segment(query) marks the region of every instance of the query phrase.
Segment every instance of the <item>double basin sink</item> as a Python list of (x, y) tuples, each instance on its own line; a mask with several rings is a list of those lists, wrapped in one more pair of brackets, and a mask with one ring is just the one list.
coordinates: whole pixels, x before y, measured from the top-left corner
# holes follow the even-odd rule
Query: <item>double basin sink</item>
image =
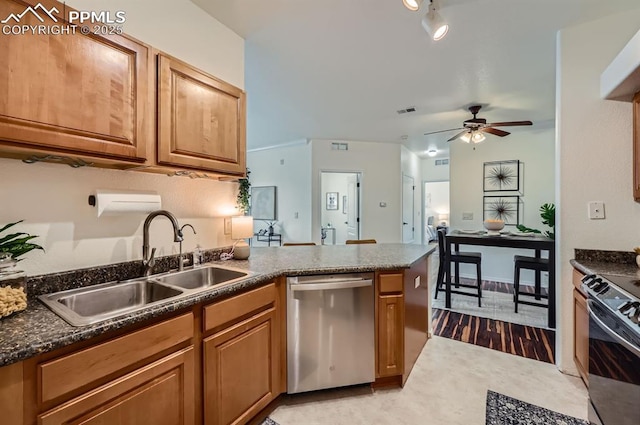
[(39, 299), (52, 310), (73, 326), (83, 326), (118, 317), (138, 311), (151, 306), (157, 305), (205, 290), (228, 285), (249, 277), (251, 273), (230, 268), (226, 268), (210, 265), (183, 271), (140, 278), (122, 282), (114, 282), (63, 291), (40, 296)]

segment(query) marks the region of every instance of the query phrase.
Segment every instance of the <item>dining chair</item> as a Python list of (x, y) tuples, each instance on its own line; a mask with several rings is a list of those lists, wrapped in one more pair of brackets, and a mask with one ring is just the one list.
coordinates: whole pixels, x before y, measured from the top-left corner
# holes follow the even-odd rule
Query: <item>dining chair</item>
[(283, 246), (314, 246), (317, 244), (313, 242), (286, 242), (281, 245)]
[[(478, 252), (451, 251), (449, 258), (449, 262), (446, 261), (446, 231), (443, 229), (438, 229), (438, 236), (439, 258), (439, 267), (436, 288), (435, 300), (439, 291), (445, 291), (445, 286), (447, 283), (447, 279), (449, 279), (449, 284), (455, 284), (456, 289), (460, 287), (477, 289), (477, 294), (458, 290), (451, 288), (450, 292), (455, 294), (471, 296), (478, 298), (478, 306), (481, 307), (482, 289), (481, 266), (482, 254)], [(460, 263), (476, 264), (477, 285), (466, 284), (460, 283), (458, 272)], [(451, 282), (451, 268), (452, 264), (456, 264), (456, 271), (455, 282)]]
[(352, 240), (350, 239), (345, 242), (347, 245), (350, 244), (375, 244), (378, 242), (374, 239), (366, 239)]
[[(519, 299), (520, 296), (531, 296), (538, 300), (543, 298), (548, 299), (548, 295), (541, 294), (541, 272), (545, 271), (549, 272), (549, 259), (533, 257), (516, 255), (514, 257), (514, 293), (515, 313), (518, 313), (518, 303), (523, 304), (547, 308), (549, 307), (548, 303), (544, 303)], [(534, 293), (520, 291), (520, 272), (522, 269), (526, 269), (535, 271), (535, 286)]]

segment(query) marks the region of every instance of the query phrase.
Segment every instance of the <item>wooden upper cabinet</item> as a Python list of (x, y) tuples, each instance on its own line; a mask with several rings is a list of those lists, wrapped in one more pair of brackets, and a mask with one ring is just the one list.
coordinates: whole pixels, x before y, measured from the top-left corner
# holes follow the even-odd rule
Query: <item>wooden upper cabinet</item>
[(236, 175), (245, 175), (245, 93), (240, 89), (217, 79), (183, 62), (163, 54), (158, 54), (158, 95), (157, 162), (162, 165), (210, 171)]
[(635, 94), (633, 101), (633, 171), (634, 169), (633, 192), (635, 201), (640, 202), (640, 92)]
[[(79, 29), (76, 34), (48, 35), (44, 34), (0, 35), (0, 50), (2, 57), (0, 64), (0, 144), (15, 149), (16, 145), (28, 149), (38, 149), (111, 158), (141, 163), (145, 161), (147, 139), (153, 135), (153, 88), (151, 84), (153, 59), (149, 47), (127, 37), (118, 35), (98, 36), (81, 34)], [(13, 14), (18, 15), (25, 11), (28, 2), (16, 0), (0, 0), (0, 18)], [(20, 18), (20, 25), (42, 25), (33, 13), (28, 13)], [(61, 3), (46, 0), (41, 2), (46, 8), (55, 6), (61, 11), (65, 10)], [(58, 24), (64, 25), (63, 16), (57, 15)]]

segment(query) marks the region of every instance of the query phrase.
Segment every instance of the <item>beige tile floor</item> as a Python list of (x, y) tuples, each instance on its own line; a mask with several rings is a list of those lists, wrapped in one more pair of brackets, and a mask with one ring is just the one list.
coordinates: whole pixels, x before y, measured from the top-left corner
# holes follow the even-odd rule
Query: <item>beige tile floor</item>
[(271, 414), (271, 418), (283, 425), (383, 425), (387, 424), (426, 425), (484, 425), (486, 394), (488, 389), (565, 414), (584, 419), (587, 415), (587, 392), (581, 379), (561, 374), (553, 365), (435, 336), (427, 343), (403, 389), (380, 390), (373, 392), (364, 387), (318, 392), (292, 396)]
[[(514, 306), (513, 295), (499, 292), (485, 290), (482, 294), (482, 307), (478, 307), (478, 298), (456, 294), (452, 294), (452, 302), (451, 310), (456, 312), (524, 325), (542, 328), (547, 328), (547, 309), (545, 308), (521, 304), (518, 307), (518, 313), (514, 313)], [(437, 299), (432, 298), (432, 308), (445, 309), (445, 294), (440, 292)], [(536, 300), (532, 297), (525, 297), (532, 302)], [(540, 302), (546, 302), (546, 300), (540, 300)]]

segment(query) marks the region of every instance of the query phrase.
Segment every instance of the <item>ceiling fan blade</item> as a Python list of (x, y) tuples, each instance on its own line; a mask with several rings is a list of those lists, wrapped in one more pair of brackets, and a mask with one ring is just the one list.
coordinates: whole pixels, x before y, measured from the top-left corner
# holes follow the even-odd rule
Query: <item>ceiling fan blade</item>
[(431, 132), (425, 133), (423, 134), (426, 135), (430, 135), (435, 134), (452, 131), (456, 130), (460, 130), (464, 128), (465, 127), (460, 127), (462, 128), (456, 128), (444, 130)]
[(532, 121), (513, 121), (511, 122), (502, 122), (486, 124), (486, 127), (493, 127), (512, 126), (528, 126), (533, 124)]
[(466, 133), (467, 133), (470, 131), (466, 129), (465, 130), (457, 134), (451, 138), (446, 141), (449, 142), (454, 140), (457, 139)]
[(497, 136), (502, 137), (509, 135), (510, 133), (502, 130), (489, 127), (486, 127), (479, 130), (480, 131), (492, 134)]

